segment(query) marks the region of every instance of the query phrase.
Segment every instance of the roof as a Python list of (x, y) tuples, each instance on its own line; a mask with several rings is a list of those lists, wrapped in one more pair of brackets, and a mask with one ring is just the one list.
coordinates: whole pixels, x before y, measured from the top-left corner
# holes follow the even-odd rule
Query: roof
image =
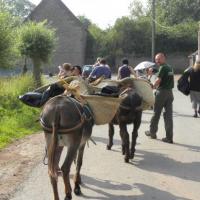
[[(85, 30), (86, 30), (86, 29), (80, 21), (70, 10), (61, 0), (53, 0), (51, 0), (56, 2), (54, 3), (57, 3), (60, 7), (64, 9), (67, 14), (70, 15), (70, 16), (77, 24), (78, 25)], [(29, 15), (26, 19), (25, 21), (27, 21), (29, 19), (31, 20), (34, 15), (34, 14), (38, 8), (43, 7), (43, 5), (48, 4), (49, 2), (49, 0), (42, 0), (34, 9)]]

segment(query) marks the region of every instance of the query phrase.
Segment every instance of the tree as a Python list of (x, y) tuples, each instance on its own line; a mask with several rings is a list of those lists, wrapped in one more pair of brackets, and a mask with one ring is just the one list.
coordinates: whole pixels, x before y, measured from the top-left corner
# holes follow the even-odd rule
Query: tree
[(23, 19), (27, 17), (31, 11), (35, 8), (35, 5), (28, 0), (2, 0), (1, 2), (1, 6), (4, 11), (8, 11), (12, 16), (19, 17)]
[(88, 28), (87, 45), (86, 52), (86, 56), (91, 63), (91, 59), (94, 62), (98, 56), (99, 57), (105, 56), (102, 53), (105, 47), (104, 44), (105, 31), (101, 30), (96, 24), (90, 24)]
[(156, 6), (157, 20), (158, 18), (159, 22), (164, 23), (170, 25), (180, 24), (181, 23), (193, 21), (199, 21), (200, 19), (200, 0), (158, 0), (160, 1), (156, 1)]
[(130, 5), (129, 7), (130, 13), (130, 15), (132, 19), (139, 19), (141, 17), (146, 16), (147, 12), (147, 9), (145, 9), (141, 1), (139, 0), (133, 0)]
[(12, 16), (10, 16), (10, 14), (5, 12), (1, 12), (0, 15), (0, 68), (4, 68), (9, 67), (13, 64), (17, 56), (16, 41), (17, 38), (16, 37), (14, 25), (14, 20)]
[(89, 27), (92, 23), (88, 18), (83, 15), (79, 16), (77, 16), (77, 17), (86, 29), (90, 28)]
[(31, 59), (33, 63), (33, 75), (35, 82), (36, 87), (41, 86), (41, 67), (42, 63), (47, 63), (49, 60), (55, 47), (56, 41), (55, 33), (55, 29), (52, 28), (47, 26), (46, 21), (38, 23), (34, 22), (29, 22), (24, 25), (23, 26), (20, 31), (20, 35), (21, 41), (19, 47), (21, 54), (27, 57), (31, 58)]
[(135, 55), (133, 54), (139, 55), (143, 54), (148, 55), (150, 51), (150, 39), (149, 35), (151, 31), (149, 20), (147, 17), (144, 17), (134, 20), (127, 17), (123, 17), (119, 19), (118, 18), (113, 28), (113, 35), (114, 41), (112, 40), (115, 44), (114, 47), (117, 54), (116, 56), (120, 56), (119, 53), (121, 52), (121, 56)]

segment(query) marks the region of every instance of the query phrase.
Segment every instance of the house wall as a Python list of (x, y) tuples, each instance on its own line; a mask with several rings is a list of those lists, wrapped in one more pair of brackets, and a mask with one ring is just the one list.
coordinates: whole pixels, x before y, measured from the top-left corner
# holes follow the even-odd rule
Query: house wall
[(57, 46), (53, 55), (51, 63), (45, 66), (44, 72), (51, 72), (55, 73), (57, 70), (57, 66), (63, 64), (61, 63), (67, 62), (78, 65), (83, 65), (85, 60), (85, 56), (86, 38), (87, 33), (80, 22), (63, 3), (59, 0), (43, 0), (36, 8), (29, 17), (30, 20), (34, 20), (38, 22), (47, 19), (48, 22), (52, 27), (56, 28), (56, 35), (58, 39)]

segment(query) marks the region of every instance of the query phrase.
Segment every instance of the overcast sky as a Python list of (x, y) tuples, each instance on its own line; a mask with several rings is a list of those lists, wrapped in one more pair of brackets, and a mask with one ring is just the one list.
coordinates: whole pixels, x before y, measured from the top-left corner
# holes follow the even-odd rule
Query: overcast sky
[[(93, 0), (62, 0), (69, 9), (73, 12), (75, 16), (82, 15), (86, 16), (89, 19), (103, 29), (107, 28), (109, 25), (113, 25), (116, 19), (122, 17), (120, 16), (125, 16), (129, 15), (129, 6), (132, 1), (133, 0), (99, 0), (101, 1)], [(36, 5), (42, 0), (29, 0)], [(144, 0), (140, 0), (144, 2), (146, 1)]]

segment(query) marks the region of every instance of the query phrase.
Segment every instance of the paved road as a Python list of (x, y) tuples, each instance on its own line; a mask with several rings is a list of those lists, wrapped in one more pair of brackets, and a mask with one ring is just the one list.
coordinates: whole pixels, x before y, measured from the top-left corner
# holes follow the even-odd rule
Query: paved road
[[(144, 135), (144, 131), (148, 129), (150, 118), (153, 112), (149, 111), (144, 112), (143, 117), (142, 124), (139, 131), (139, 137), (137, 143), (137, 150), (135, 158), (131, 163), (127, 164), (123, 162), (123, 158), (120, 152), (120, 140), (117, 126), (116, 129), (115, 144), (111, 152), (106, 150), (107, 136), (107, 126), (94, 126), (93, 137), (97, 144), (95, 147), (91, 142), (89, 148), (86, 148), (82, 170), (82, 178), (83, 182), (82, 189), (83, 196), (79, 197), (73, 195), (73, 199), (80, 200), (88, 199), (97, 200), (187, 200), (199, 200), (200, 196), (200, 118), (195, 119), (191, 117), (192, 113), (191, 106), (189, 99), (178, 92), (174, 90), (175, 95), (174, 108), (174, 140), (175, 144), (166, 144), (159, 140), (164, 136), (163, 118), (160, 122), (159, 127), (158, 140), (153, 140), (148, 138)], [(40, 163), (32, 172), (27, 180), (22, 185), (20, 189), (11, 200), (47, 200), (52, 199), (52, 192), (47, 173), (47, 167)], [(64, 189), (62, 179), (59, 177), (59, 190), (61, 199), (64, 199)], [(73, 175), (74, 166), (71, 172)], [(128, 128), (131, 130), (131, 126)]]

